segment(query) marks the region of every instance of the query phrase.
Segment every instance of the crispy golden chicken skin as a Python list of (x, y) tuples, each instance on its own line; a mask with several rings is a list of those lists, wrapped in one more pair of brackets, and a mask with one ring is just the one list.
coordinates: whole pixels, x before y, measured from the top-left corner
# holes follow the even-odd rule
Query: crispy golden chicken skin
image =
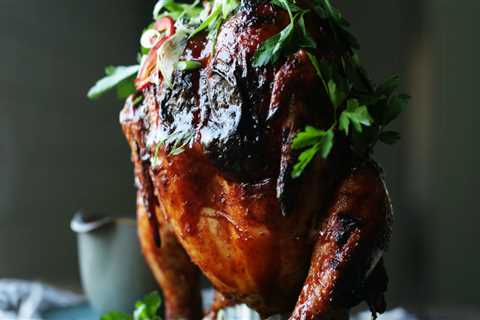
[[(390, 235), (391, 205), (379, 168), (372, 160), (357, 158), (352, 152), (347, 141), (339, 136), (327, 161), (318, 156), (299, 179), (291, 179), (291, 171), (299, 152), (291, 150), (291, 143), (297, 132), (307, 125), (325, 128), (331, 120), (333, 109), (305, 52), (301, 49), (272, 66), (257, 68), (250, 63), (255, 50), (264, 40), (281, 31), (289, 21), (288, 13), (269, 4), (245, 3), (221, 28), (214, 53), (211, 41), (200, 34), (189, 40), (183, 59), (202, 61), (202, 68), (186, 72), (175, 71), (171, 85), (163, 83), (144, 89), (142, 104), (133, 103), (135, 97), (129, 98), (121, 114), (121, 123), (132, 151), (138, 195), (139, 232), (145, 256), (164, 292), (168, 319), (201, 319), (198, 277), (198, 268), (221, 294), (216, 306), (232, 303), (246, 303), (265, 317), (274, 314), (291, 314), (291, 319), (346, 319), (349, 309), (365, 299), (374, 312), (383, 312), (385, 307), (383, 296), (387, 281), (381, 258)], [(333, 46), (331, 39), (312, 16), (306, 15), (306, 26), (318, 44), (317, 55), (324, 57), (334, 56), (343, 50)], [(190, 143), (172, 155), (173, 145), (155, 143), (157, 137), (166, 134), (188, 137)]]

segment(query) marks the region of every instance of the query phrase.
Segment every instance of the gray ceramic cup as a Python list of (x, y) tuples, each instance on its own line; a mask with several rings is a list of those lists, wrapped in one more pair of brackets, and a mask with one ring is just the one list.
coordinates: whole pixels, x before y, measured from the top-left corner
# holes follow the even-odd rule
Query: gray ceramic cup
[(137, 234), (136, 220), (124, 218), (114, 219), (109, 217), (88, 215), (78, 212), (71, 221), (71, 229), (77, 233), (79, 263), (83, 288), (92, 307), (100, 314), (110, 311), (120, 311), (129, 313), (133, 310), (135, 302), (146, 294), (159, 289), (142, 255)]

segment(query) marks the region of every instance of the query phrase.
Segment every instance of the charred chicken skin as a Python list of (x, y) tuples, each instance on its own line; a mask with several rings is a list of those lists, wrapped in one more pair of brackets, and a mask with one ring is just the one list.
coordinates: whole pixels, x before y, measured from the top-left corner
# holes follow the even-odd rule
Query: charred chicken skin
[[(360, 156), (352, 149), (349, 137), (338, 135), (328, 157), (316, 156), (299, 178), (293, 179), (291, 173), (300, 152), (292, 148), (292, 142), (299, 131), (309, 125), (326, 129), (334, 118), (332, 103), (306, 50), (301, 48), (281, 57), (276, 63), (258, 67), (252, 64), (254, 53), (264, 41), (281, 32), (290, 22), (289, 12), (269, 2), (246, 1), (221, 24), (215, 39), (201, 32), (188, 39), (180, 60), (197, 61), (202, 65), (190, 71), (174, 70), (170, 84), (164, 79), (146, 86), (142, 82), (140, 91), (128, 98), (121, 115), (122, 128), (131, 148), (138, 194), (137, 201), (140, 239), (145, 256), (164, 293), (167, 319), (200, 319), (202, 315), (198, 278), (201, 271), (218, 291), (212, 312), (226, 305), (246, 302), (264, 318), (274, 314), (289, 314), (291, 319), (347, 319), (349, 309), (365, 300), (374, 314), (385, 310), (384, 294), (387, 283), (382, 257), (390, 236), (392, 208), (379, 166), (367, 156)], [(305, 14), (305, 27), (317, 44), (314, 54), (324, 60), (342, 55), (346, 49), (338, 45), (325, 22), (311, 11)], [(170, 142), (156, 143), (162, 135), (184, 137), (186, 141), (179, 152)]]

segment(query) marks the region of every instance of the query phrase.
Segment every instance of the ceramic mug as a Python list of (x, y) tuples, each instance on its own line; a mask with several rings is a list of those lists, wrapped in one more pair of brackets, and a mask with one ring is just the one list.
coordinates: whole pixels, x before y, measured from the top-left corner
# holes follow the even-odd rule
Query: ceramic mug
[(135, 302), (140, 299), (146, 294), (153, 291), (160, 291), (142, 255), (137, 233), (136, 220), (127, 218), (119, 218), (115, 219), (103, 216), (87, 215), (79, 211), (71, 221), (71, 228), (77, 235), (79, 263), (83, 288), (92, 307), (100, 314), (110, 311), (120, 311), (129, 313), (133, 310)]

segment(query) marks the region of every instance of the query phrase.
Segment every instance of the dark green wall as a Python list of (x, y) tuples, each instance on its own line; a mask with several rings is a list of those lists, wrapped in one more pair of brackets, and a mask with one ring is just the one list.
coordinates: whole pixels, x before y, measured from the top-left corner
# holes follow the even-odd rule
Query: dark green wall
[(76, 209), (83, 208), (118, 214), (134, 214), (134, 188), (128, 148), (118, 124), (118, 112), (122, 105), (112, 96), (93, 103), (85, 98), (86, 91), (93, 81), (101, 76), (105, 65), (135, 62), (138, 38), (149, 12), (149, 4), (131, 0), (99, 1), (28, 1), (2, 0), (0, 4), (0, 59), (1, 63), (0, 82), (0, 277), (25, 277), (76, 285), (77, 272), (74, 236), (69, 229), (69, 220)]

